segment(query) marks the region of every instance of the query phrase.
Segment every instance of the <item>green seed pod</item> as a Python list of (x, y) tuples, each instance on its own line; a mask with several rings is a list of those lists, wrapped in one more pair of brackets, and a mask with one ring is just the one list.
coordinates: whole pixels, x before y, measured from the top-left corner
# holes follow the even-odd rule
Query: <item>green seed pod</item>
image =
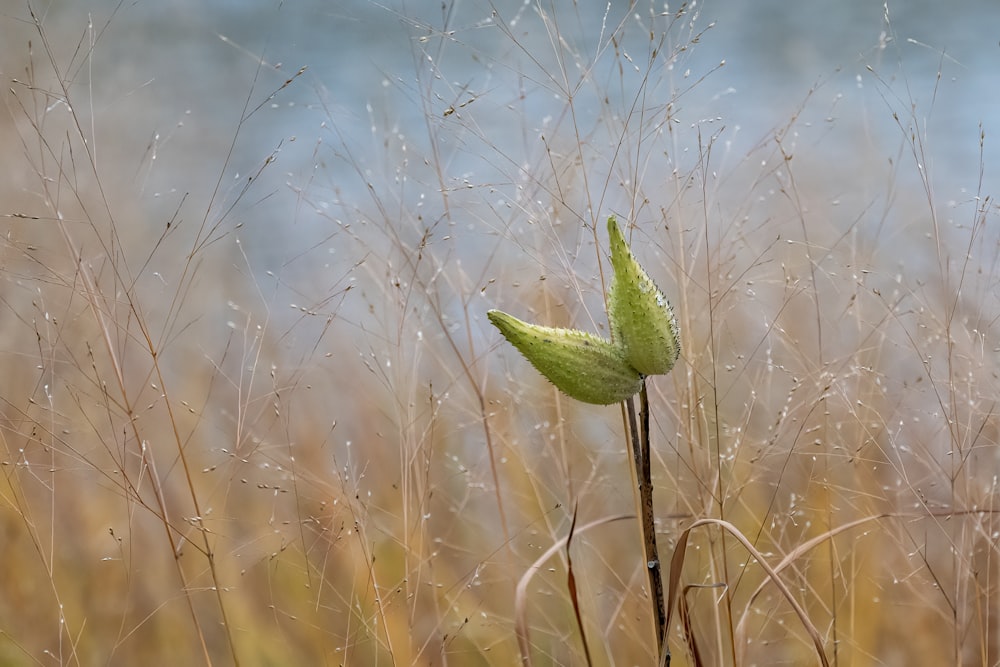
[(665, 374), (671, 370), (679, 356), (680, 344), (677, 324), (670, 304), (632, 254), (617, 224), (615, 216), (608, 218), (608, 230), (610, 239), (611, 261), (614, 271), (608, 298), (608, 311), (609, 323), (616, 343), (622, 346), (627, 360), (642, 375)]
[(623, 401), (638, 392), (641, 387), (642, 376), (625, 360), (623, 350), (609, 341), (581, 331), (547, 327), (526, 323), (502, 311), (490, 310), (487, 314), (490, 320), (501, 332), (532, 364), (541, 373), (559, 389), (572, 398), (588, 403), (606, 405)]

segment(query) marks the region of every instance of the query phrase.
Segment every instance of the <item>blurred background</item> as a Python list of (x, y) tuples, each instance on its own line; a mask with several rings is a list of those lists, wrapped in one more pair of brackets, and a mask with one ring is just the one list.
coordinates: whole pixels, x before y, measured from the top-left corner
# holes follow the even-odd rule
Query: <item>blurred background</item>
[[(834, 662), (844, 664), (997, 663), (996, 390), (997, 244), (995, 203), (1000, 6), (992, 2), (709, 2), (688, 4), (515, 2), (231, 2), (12, 1), (0, 9), (2, 278), (0, 516), (6, 573), (0, 576), (0, 662), (10, 664), (174, 664), (510, 664), (517, 659), (515, 584), (579, 513), (581, 523), (634, 512), (620, 412), (561, 399), (488, 325), (483, 313), (494, 306), (529, 320), (605, 333), (606, 215), (630, 221), (633, 248), (677, 308), (684, 340), (683, 361), (669, 377), (653, 380), (655, 469), (661, 551), (696, 517), (728, 518), (774, 561), (793, 555), (790, 571)], [(737, 546), (712, 533), (691, 548), (685, 579), (709, 586), (692, 613), (712, 664), (801, 664), (816, 657), (798, 621)], [(577, 574), (599, 664), (649, 664), (653, 652), (636, 525), (617, 520), (581, 535)], [(539, 664), (583, 664), (560, 555), (529, 586), (530, 641)], [(675, 628), (675, 665), (697, 663)], [(824, 553), (803, 552), (814, 537)]]
[[(448, 180), (504, 186), (513, 169), (493, 159), (499, 147), (514, 165), (530, 160), (544, 131), (556, 132), (567, 105), (552, 41), (555, 29), (579, 57), (593, 59), (594, 81), (608, 83), (620, 63), (600, 57), (613, 30), (621, 26), (621, 47), (641, 71), (650, 45), (638, 25), (652, 13), (676, 11), (679, 7), (615, 4), (563, 15), (543, 3), (381, 3), (267, 2), (202, 3), (179, 0), (165, 3), (41, 3), (33, 8), (50, 35), (49, 46), (77, 91), (91, 98), (106, 169), (122, 169), (153, 213), (173, 212), (182, 194), (201, 205), (214, 188), (231, 145), (235, 150), (222, 182), (225, 194), (275, 149), (281, 148), (277, 167), (261, 174), (260, 199), (242, 215), (256, 223), (243, 236), (249, 252), (270, 270), (325, 236), (328, 226), (304, 207), (295, 189), (309, 186), (312, 199), (365, 201), (367, 190), (352, 161), (372, 177), (388, 177), (404, 156), (385, 153), (387, 135), (418, 157), (429, 155), (434, 133), (453, 136), (447, 148)], [(728, 167), (794, 118), (813, 150), (800, 156), (828, 175), (830, 196), (860, 197), (859, 190), (881, 191), (885, 185), (854, 177), (872, 161), (883, 163), (898, 152), (901, 130), (892, 114), (912, 104), (920, 110), (918, 129), (927, 136), (927, 167), (942, 198), (962, 199), (980, 180), (980, 162), (991, 165), (998, 149), (987, 141), (980, 161), (979, 127), (989, 135), (999, 94), (989, 77), (1000, 54), (1000, 7), (970, 0), (956, 7), (933, 2), (820, 4), (746, 3), (715, 0), (691, 6), (692, 27), (668, 35), (666, 48), (702, 31), (699, 41), (673, 61), (651, 66), (658, 85), (644, 90), (643, 104), (664, 107), (672, 100), (677, 163), (697, 146), (697, 125), (722, 133)], [(23, 78), (30, 48), (43, 50), (25, 7), (14, 5), (3, 12), (3, 68), (6, 78)], [(478, 125), (477, 144), (446, 109), (461, 104)], [(578, 113), (596, 117), (600, 112), (593, 86), (582, 86)], [(629, 102), (637, 89), (636, 78), (602, 92)], [(269, 100), (267, 96), (302, 67), (309, 68), (295, 84)], [(234, 140), (236, 123), (263, 102)], [(421, 178), (423, 164), (406, 164), (411, 180)], [(907, 187), (919, 178), (913, 169), (899, 174)], [(397, 196), (417, 200), (422, 193), (415, 185)], [(427, 44), (443, 34), (448, 38), (432, 50)]]

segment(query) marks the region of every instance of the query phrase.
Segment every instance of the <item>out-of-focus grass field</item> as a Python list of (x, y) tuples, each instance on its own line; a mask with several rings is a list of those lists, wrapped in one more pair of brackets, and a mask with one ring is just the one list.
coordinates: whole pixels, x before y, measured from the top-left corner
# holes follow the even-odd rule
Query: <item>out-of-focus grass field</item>
[[(989, 180), (962, 194), (937, 191), (925, 113), (895, 77), (872, 67), (865, 80), (880, 102), (866, 113), (895, 121), (893, 136), (854, 135), (853, 160), (828, 160), (837, 122), (813, 123), (833, 103), (806, 89), (794, 114), (782, 107), (769, 132), (737, 151), (726, 119), (689, 119), (683, 103), (713, 72), (685, 70), (710, 26), (691, 9), (608, 11), (598, 35), (575, 33), (580, 9), (498, 12), (463, 30), (399, 17), (412, 34), (413, 68), (386, 74), (387, 92), (348, 133), (337, 103), (296, 63), (235, 69), (242, 97), (220, 100), (201, 89), (200, 104), (228, 104), (233, 121), (222, 136), (190, 121), (143, 124), (152, 93), (170, 96), (170, 87), (104, 78), (94, 62), (126, 38), (127, 10), (92, 16), (30, 4), (4, 9), (0, 281), (0, 664), (507, 665), (519, 663), (517, 634), (527, 632), (532, 664), (586, 664), (566, 575), (571, 566), (593, 664), (655, 665), (656, 649), (637, 522), (634, 499), (621, 411), (561, 398), (488, 324), (484, 311), (494, 306), (535, 321), (605, 333), (606, 215), (626, 220), (633, 249), (675, 305), (685, 349), (672, 374), (651, 380), (656, 511), (662, 562), (669, 562), (681, 532), (704, 517), (728, 521), (762, 554), (808, 615), (805, 624), (734, 535), (706, 525), (691, 531), (681, 580), (685, 616), (674, 616), (669, 641), (674, 665), (819, 665), (807, 627), (818, 633), (826, 660), (835, 665), (1000, 665), (997, 404), (998, 231)], [(307, 97), (326, 118), (313, 137), (267, 130), (270, 109)], [(467, 89), (448, 75), (448, 59), (473, 56), (492, 74)], [(421, 137), (407, 136), (392, 124), (407, 105), (424, 115)], [(214, 166), (195, 165), (180, 147), (202, 143)], [(559, 115), (534, 118), (536, 99), (558, 100)], [(568, 534), (575, 512), (578, 530), (568, 548), (535, 562)], [(521, 131), (516, 140), (492, 132), (512, 118)]]

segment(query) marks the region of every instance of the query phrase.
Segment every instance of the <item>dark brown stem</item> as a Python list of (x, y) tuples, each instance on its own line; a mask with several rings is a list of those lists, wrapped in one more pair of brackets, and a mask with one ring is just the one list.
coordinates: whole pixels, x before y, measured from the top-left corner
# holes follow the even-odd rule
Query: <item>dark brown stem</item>
[(637, 428), (634, 403), (631, 398), (626, 401), (639, 500), (640, 520), (650, 597), (654, 610), (658, 658), (662, 656), (666, 650), (666, 665), (670, 663), (669, 647), (665, 649), (666, 643), (666, 615), (662, 575), (656, 542), (651, 473), (650, 437), (649, 424), (650, 419), (648, 396), (645, 380), (643, 380), (640, 396), (639, 428)]

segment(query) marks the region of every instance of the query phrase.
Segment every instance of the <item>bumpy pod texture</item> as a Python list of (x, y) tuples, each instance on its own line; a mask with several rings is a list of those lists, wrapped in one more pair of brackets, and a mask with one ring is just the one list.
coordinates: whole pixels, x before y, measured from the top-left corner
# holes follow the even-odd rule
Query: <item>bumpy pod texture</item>
[(633, 256), (614, 217), (608, 218), (608, 230), (610, 239), (611, 261), (614, 271), (608, 298), (608, 317), (615, 344), (623, 346), (626, 358), (633, 368), (643, 375), (665, 374), (671, 370), (679, 356), (680, 344), (677, 324), (671, 306), (663, 294)]
[(677, 324), (670, 304), (632, 254), (613, 216), (608, 219), (612, 266), (614, 273), (608, 297), (609, 310), (608, 315), (613, 342), (578, 330), (561, 329), (529, 324), (499, 310), (488, 310), (488, 318), (514, 346), (547, 378), (559, 389), (571, 397), (584, 402), (605, 405), (623, 401), (640, 390), (644, 376), (667, 373), (672, 369), (680, 354), (680, 342)]
[(547, 327), (526, 323), (502, 311), (490, 310), (487, 314), (490, 320), (513, 345), (548, 379), (560, 390), (572, 398), (588, 403), (606, 405), (623, 401), (639, 391), (642, 379), (640, 373), (627, 362), (622, 347), (606, 340), (581, 331)]

